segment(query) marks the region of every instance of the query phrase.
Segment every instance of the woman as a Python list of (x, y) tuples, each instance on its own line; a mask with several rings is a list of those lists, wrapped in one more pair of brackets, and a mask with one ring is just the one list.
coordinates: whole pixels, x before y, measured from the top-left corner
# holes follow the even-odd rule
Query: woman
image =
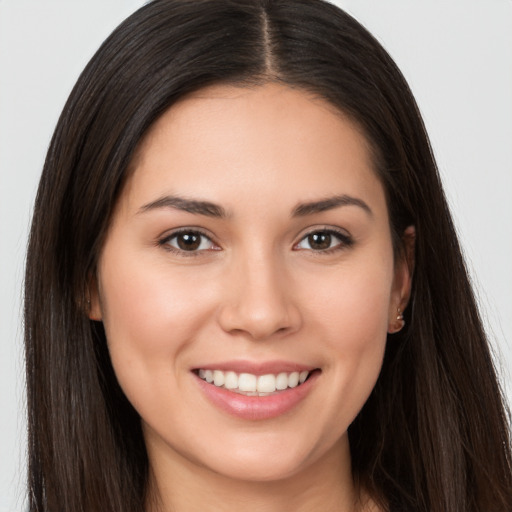
[(31, 510), (287, 510), (506, 511), (512, 507), (511, 455), (507, 419), (486, 341), (421, 118), (404, 79), (385, 51), (357, 22), (333, 6), (320, 1), (183, 1), (155, 0), (130, 17), (110, 36), (83, 72), (60, 118), (46, 161), (36, 203), (27, 262), (26, 287), (26, 343), (30, 457), (29, 470)]

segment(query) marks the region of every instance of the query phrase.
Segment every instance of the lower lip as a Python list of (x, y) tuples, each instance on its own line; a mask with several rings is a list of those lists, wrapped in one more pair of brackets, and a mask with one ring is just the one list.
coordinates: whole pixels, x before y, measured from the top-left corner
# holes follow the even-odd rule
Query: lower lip
[(298, 405), (308, 394), (312, 389), (320, 373), (319, 371), (314, 371), (305, 382), (294, 388), (289, 388), (273, 395), (263, 396), (248, 396), (233, 392), (226, 389), (218, 387), (205, 381), (194, 375), (202, 391), (211, 402), (221, 410), (239, 418), (247, 420), (263, 420), (277, 417), (288, 412)]

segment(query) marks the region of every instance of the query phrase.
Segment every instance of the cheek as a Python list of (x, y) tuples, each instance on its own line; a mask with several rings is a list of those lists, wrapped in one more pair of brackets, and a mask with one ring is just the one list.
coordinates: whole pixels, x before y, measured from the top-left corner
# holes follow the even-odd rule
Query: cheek
[(167, 394), (163, 388), (176, 385), (176, 378), (182, 355), (210, 316), (211, 294), (207, 289), (199, 289), (189, 277), (175, 271), (171, 275), (166, 265), (125, 256), (115, 259), (115, 264), (105, 264), (100, 270), (102, 315), (112, 364), (121, 387), (137, 410), (150, 405), (146, 397), (159, 396), (158, 389)]
[(340, 267), (339, 271), (326, 274), (325, 278), (315, 276), (315, 282), (311, 282), (309, 288), (318, 290), (310, 304), (313, 314), (317, 319), (318, 325), (329, 329), (331, 334), (330, 339), (338, 339), (341, 346), (347, 344), (355, 349), (363, 349), (367, 342), (371, 344), (373, 339), (382, 339), (382, 334), (387, 332), (389, 309), (393, 280), (393, 264), (391, 259), (387, 261), (370, 264), (364, 260), (356, 264)]
[(125, 253), (122, 257), (110, 258), (107, 250), (104, 258), (106, 262), (100, 269), (100, 281), (102, 285), (100, 291), (103, 321), (109, 334), (108, 339), (112, 345), (116, 343), (140, 345), (140, 350), (165, 350), (171, 340), (186, 337), (204, 314), (204, 310), (211, 301), (211, 292), (204, 284), (204, 280), (198, 271), (196, 275), (171, 268), (163, 258), (149, 258), (135, 254), (131, 256)]
[(339, 285), (335, 286), (325, 284), (322, 288), (322, 295), (315, 304), (316, 329), (323, 334), (324, 348), (329, 357), (325, 370), (332, 379), (333, 387), (337, 391), (331, 395), (331, 410), (340, 411), (333, 423), (333, 430), (338, 425), (344, 425), (346, 429), (365, 403), (375, 384), (381, 369), (387, 337), (388, 313), (392, 282), (392, 263), (373, 271), (371, 266), (347, 269), (336, 281)]

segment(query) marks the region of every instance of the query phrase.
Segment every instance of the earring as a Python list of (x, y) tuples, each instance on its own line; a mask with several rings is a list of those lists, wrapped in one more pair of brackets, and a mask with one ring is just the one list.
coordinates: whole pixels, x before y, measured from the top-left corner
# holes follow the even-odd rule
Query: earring
[(403, 329), (405, 325), (405, 321), (403, 315), (403, 313), (400, 308), (397, 308), (397, 315), (394, 323), (393, 326), (388, 329), (388, 333), (392, 334), (396, 333)]
[(400, 308), (397, 308), (397, 316), (396, 318), (399, 329), (400, 331), (405, 325), (405, 319), (404, 321), (403, 313)]

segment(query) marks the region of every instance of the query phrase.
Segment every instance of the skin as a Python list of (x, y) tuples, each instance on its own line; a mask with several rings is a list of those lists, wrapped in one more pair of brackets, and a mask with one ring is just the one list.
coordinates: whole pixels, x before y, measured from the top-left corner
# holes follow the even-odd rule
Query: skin
[[(134, 170), (120, 198), (101, 255), (92, 295), (90, 318), (104, 322), (112, 362), (121, 387), (141, 416), (151, 469), (150, 489), (158, 499), (148, 502), (148, 510), (340, 511), (377, 510), (352, 481), (347, 429), (367, 399), (379, 375), (388, 332), (396, 330), (397, 308), (405, 309), (411, 283), (408, 263), (394, 258), (384, 189), (374, 171), (366, 139), (355, 125), (322, 100), (301, 91), (274, 84), (250, 88), (215, 86), (199, 92), (175, 104), (156, 122), (142, 142), (133, 163)], [(285, 360), (320, 368), (321, 372), (307, 396), (289, 412), (272, 419), (252, 421), (231, 416), (207, 401), (190, 369), (233, 359), (256, 361)], [(227, 214), (222, 218), (187, 212), (174, 207), (144, 207), (169, 194), (219, 204)], [(349, 204), (297, 217), (292, 215), (297, 205), (335, 196), (347, 195), (368, 205)], [(179, 228), (197, 229), (207, 235), (194, 253), (176, 250), (178, 238), (168, 238)], [(306, 235), (328, 229), (338, 230), (343, 237), (331, 236), (330, 250), (319, 250)]]

